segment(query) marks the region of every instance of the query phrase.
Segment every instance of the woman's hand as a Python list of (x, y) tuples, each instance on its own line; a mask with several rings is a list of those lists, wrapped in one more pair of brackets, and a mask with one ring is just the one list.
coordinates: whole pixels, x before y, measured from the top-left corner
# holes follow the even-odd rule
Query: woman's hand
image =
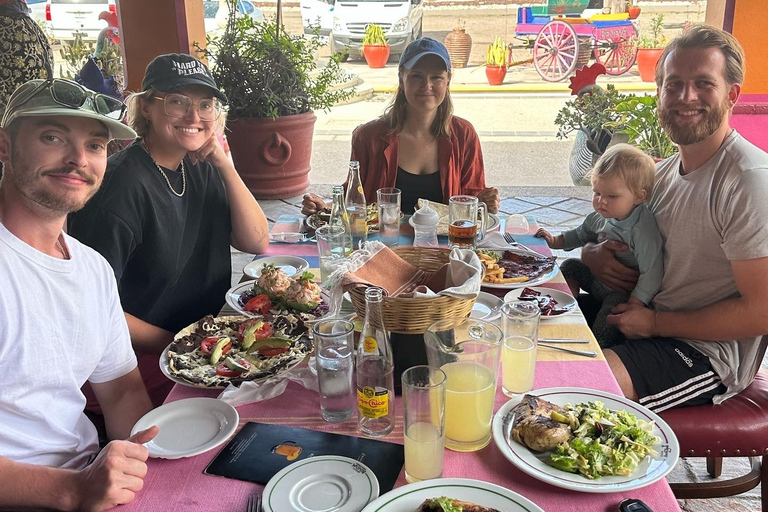
[(232, 164), (225, 153), (223, 148), (220, 143), (218, 136), (214, 133), (198, 150), (189, 152), (189, 156), (193, 164), (200, 162), (208, 162), (215, 168), (220, 171), (226, 166), (232, 166)]
[(323, 209), (326, 208), (326, 204), (324, 200), (315, 194), (311, 193), (303, 195), (302, 208), (301, 213), (308, 216), (314, 214)]
[(498, 189), (491, 187), (492, 188), (487, 188), (479, 192), (477, 196), (480, 202), (484, 202), (486, 204), (489, 213), (497, 213), (499, 209), (500, 203), (500, 195)]
[(586, 244), (582, 250), (582, 261), (599, 281), (614, 290), (631, 292), (636, 285), (639, 275), (639, 271), (625, 266), (616, 259), (615, 253), (627, 250), (628, 245), (614, 240), (607, 240), (598, 244)]

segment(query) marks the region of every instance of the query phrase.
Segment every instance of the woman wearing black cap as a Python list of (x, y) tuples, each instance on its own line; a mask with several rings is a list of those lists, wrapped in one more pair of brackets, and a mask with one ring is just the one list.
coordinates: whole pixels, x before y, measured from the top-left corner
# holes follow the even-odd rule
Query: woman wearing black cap
[[(353, 132), (351, 160), (360, 160), (361, 177), (367, 202), (376, 202), (376, 190), (385, 187), (397, 187), (402, 191), (401, 208), (406, 213), (412, 213), (418, 197), (447, 204), (450, 196), (464, 194), (477, 196), (487, 204), (490, 212), (498, 212), (499, 194), (496, 188), (486, 188), (482, 152), (477, 134), (469, 122), (452, 115), (453, 107), (450, 95), (451, 64), (446, 48), (434, 39), (425, 37), (411, 42), (401, 56), (399, 67), (399, 82), (395, 98), (380, 118), (360, 126)], [(307, 194), (303, 202), (303, 213), (308, 215), (325, 206), (323, 200), (314, 194)]]
[(128, 148), (110, 157), (102, 188), (83, 210), (70, 216), (69, 233), (98, 251), (111, 263), (117, 279), (120, 296), (142, 375), (155, 405), (160, 404), (173, 384), (159, 372), (158, 357), (179, 330), (208, 314), (215, 314), (220, 310), (231, 281), (230, 245), (243, 252), (260, 253), (266, 250), (269, 242), (267, 221), (261, 209), (225, 154), (216, 135), (225, 125), (224, 96), (219, 90), (205, 65), (188, 54), (170, 54), (157, 57), (147, 67), (141, 92), (128, 96), (128, 122), (140, 137)]

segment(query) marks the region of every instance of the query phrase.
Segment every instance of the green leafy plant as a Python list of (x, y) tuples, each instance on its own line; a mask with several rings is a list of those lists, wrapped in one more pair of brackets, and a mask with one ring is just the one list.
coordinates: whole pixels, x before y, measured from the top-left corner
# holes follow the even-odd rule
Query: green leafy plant
[(236, 118), (272, 118), (305, 113), (319, 109), (327, 110), (336, 103), (348, 99), (354, 92), (333, 88), (343, 74), (339, 64), (344, 55), (339, 53), (332, 56), (324, 67), (318, 69), (314, 55), (322, 45), (320, 38), (291, 35), (273, 21), (255, 23), (252, 18), (245, 16), (236, 16), (236, 0), (226, 0), (230, 11), (226, 28), (220, 36), (208, 35), (206, 48), (202, 48), (195, 42), (196, 49), (213, 64), (211, 70), (216, 82), (229, 98), (229, 116)]
[(618, 103), (612, 110), (618, 118), (606, 124), (617, 133), (628, 135), (628, 142), (635, 145), (652, 157), (664, 159), (674, 154), (678, 150), (664, 131), (658, 118), (657, 107), (658, 100), (656, 96), (645, 95), (641, 97), (631, 96)]
[(486, 65), (491, 66), (498, 66), (496, 67), (506, 66), (508, 50), (507, 47), (500, 37), (496, 36), (494, 43), (488, 46), (486, 56)]
[(70, 79), (74, 79), (74, 75), (79, 72), (82, 67), (85, 63), (86, 59), (94, 53), (94, 46), (90, 43), (83, 42), (82, 33), (76, 32), (72, 43), (64, 43), (59, 52), (64, 65), (60, 65), (60, 76)]
[(385, 36), (382, 28), (378, 25), (374, 23), (369, 23), (366, 27), (364, 37), (362, 43), (364, 45), (379, 45), (383, 46), (387, 45), (387, 40)]
[(580, 130), (587, 136), (587, 145), (592, 152), (601, 155), (614, 133), (613, 123), (619, 120), (620, 114), (613, 109), (618, 105), (630, 97), (616, 90), (614, 84), (608, 84), (605, 89), (594, 87), (566, 102), (555, 118), (555, 122), (558, 126), (558, 139), (566, 138), (570, 133)]
[(652, 17), (650, 24), (650, 31), (651, 35), (642, 36), (638, 38), (636, 43), (638, 48), (655, 49), (664, 47), (669, 43), (669, 39), (663, 34), (663, 24), (664, 16), (661, 12)]

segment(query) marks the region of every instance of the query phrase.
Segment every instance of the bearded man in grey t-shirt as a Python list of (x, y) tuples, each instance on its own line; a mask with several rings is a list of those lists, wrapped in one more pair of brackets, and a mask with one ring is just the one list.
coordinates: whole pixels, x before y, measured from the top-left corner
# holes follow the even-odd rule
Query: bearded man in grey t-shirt
[[(729, 124), (729, 116), (740, 95), (744, 74), (744, 52), (737, 40), (727, 32), (708, 26), (697, 26), (675, 40), (665, 49), (657, 68), (656, 77), (660, 120), (668, 136), (679, 145), (679, 154), (660, 162), (650, 205), (664, 241), (664, 279), (650, 307), (626, 304), (617, 307), (608, 318), (629, 340), (604, 354), (625, 395), (657, 412), (674, 407), (721, 402), (745, 389), (754, 380), (766, 348), (760, 337), (768, 332), (768, 155), (741, 137)], [(582, 258), (599, 280), (614, 289), (633, 289), (637, 272), (622, 266), (612, 255), (624, 245), (611, 241), (585, 248)]]

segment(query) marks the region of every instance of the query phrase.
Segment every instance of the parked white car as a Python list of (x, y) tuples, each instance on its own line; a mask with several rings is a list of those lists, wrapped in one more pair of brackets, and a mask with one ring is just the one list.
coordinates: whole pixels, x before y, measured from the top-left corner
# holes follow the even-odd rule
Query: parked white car
[[(229, 13), (228, 6), (225, 0), (203, 0), (205, 29), (206, 33), (219, 31), (225, 28)], [(251, 17), (254, 22), (263, 22), (265, 19), (263, 12), (259, 9), (249, 0), (239, 0), (237, 4), (238, 14)]]
[(82, 34), (84, 41), (95, 42), (101, 30), (107, 27), (107, 22), (98, 18), (100, 13), (106, 11), (116, 13), (115, 0), (47, 0), (45, 7), (45, 18), (52, 32), (53, 37), (62, 41), (73, 41), (77, 33)]

